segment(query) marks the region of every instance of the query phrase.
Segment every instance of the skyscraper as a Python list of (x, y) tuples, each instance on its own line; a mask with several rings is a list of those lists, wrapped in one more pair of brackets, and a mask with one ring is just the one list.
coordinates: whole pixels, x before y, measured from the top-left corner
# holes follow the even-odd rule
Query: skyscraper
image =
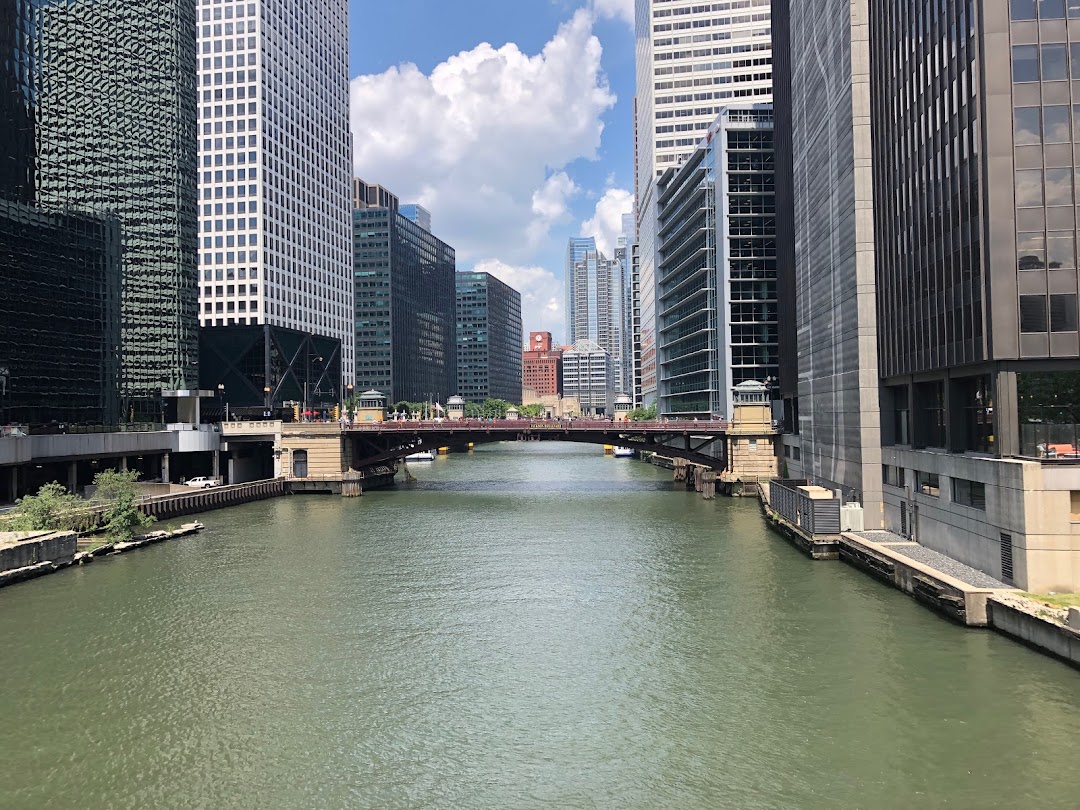
[(393, 209), (370, 207), (353, 211), (355, 294), (356, 389), (376, 389), (386, 396), (390, 405), (403, 401), (443, 400), (455, 394), (458, 385), (456, 365), (456, 257), (453, 249)]
[(595, 238), (571, 238), (568, 243), (564, 273), (568, 340), (571, 344), (581, 340), (592, 340), (607, 351), (611, 359), (611, 383), (615, 389), (623, 387), (622, 368), (622, 310), (624, 274), (620, 262), (607, 257), (596, 249)]
[(642, 397), (647, 405), (656, 401), (657, 387), (656, 221), (657, 215), (656, 180), (664, 169), (672, 167), (693, 151), (725, 104), (771, 102), (771, 40), (769, 0), (746, 0), (740, 3), (695, 4), (694, 0), (635, 0), (637, 82), (636, 117), (636, 189)]
[(778, 376), (775, 205), (773, 162), (773, 120), (770, 105), (726, 107), (692, 155), (676, 168), (667, 169), (657, 183), (659, 210), (657, 273), (659, 384), (660, 415), (673, 418), (729, 416), (734, 412), (733, 387), (748, 381), (771, 384)]
[(456, 274), (456, 296), (457, 394), (469, 402), (481, 403), (489, 397), (519, 404), (522, 388), (522, 322), (520, 293), (488, 273), (478, 272), (461, 272)]
[[(1066, 18), (1077, 16), (1076, 3), (1025, 0), (950, 0), (930, 5), (869, 1), (869, 53), (878, 326), (877, 343), (881, 381), (881, 432), (886, 527), (1031, 591), (1062, 591), (1080, 588), (1080, 543), (1075, 528), (1080, 508), (1075, 466), (1080, 458), (1080, 323), (1076, 256), (1078, 159), (1074, 151), (1080, 120), (1070, 80), (1080, 79), (1080, 34)], [(936, 79), (926, 78), (931, 63)]]
[(787, 50), (777, 54), (777, 115), (779, 188), (792, 188), (792, 207), (779, 195), (778, 223), (781, 279), (782, 328), (793, 323), (797, 342), (786, 341), (782, 386), (787, 429), (793, 432), (783, 438), (789, 475), (813, 479), (863, 505), (867, 528), (881, 525), (881, 465), (877, 384), (875, 246), (872, 220), (867, 214), (876, 203), (871, 176), (871, 150), (868, 15), (867, 0), (825, 0), (815, 4), (778, 0), (774, 14), (781, 41), (789, 39)]
[[(17, 250), (7, 256), (6, 278), (15, 285), (21, 261), (31, 261), (35, 277), (9, 307), (37, 300), (69, 327), (73, 362), (69, 374), (49, 371), (62, 344), (51, 334), (52, 359), (34, 358), (43, 347), (33, 341), (16, 340), (0, 363), (9, 366), (10, 391), (40, 391), (63, 398), (65, 387), (97, 380), (111, 388), (117, 383), (114, 369), (92, 369), (104, 355), (110, 368), (118, 355), (124, 418), (138, 413), (160, 419), (162, 390), (197, 388), (195, 64), (195, 0), (167, 0), (147, 6), (118, 2), (50, 3), (0, 0), (0, 144), (0, 197), (28, 207), (6, 209), (5, 237), (15, 238)], [(116, 418), (115, 392), (74, 395), (68, 411), (86, 421)], [(10, 320), (11, 329), (26, 321)], [(114, 334), (119, 323), (119, 350)]]
[(213, 3), (203, 0), (199, 10), (199, 105), (201, 323), (206, 326), (271, 324), (341, 340), (344, 382), (351, 382), (355, 366), (351, 229), (351, 180), (349, 126), (348, 5), (346, 0), (309, 0), (303, 3), (281, 3), (265, 0)]
[(553, 344), (551, 332), (532, 332), (529, 337), (529, 341), (523, 354), (522, 404), (529, 404), (534, 398), (556, 397), (562, 394), (562, 350)]

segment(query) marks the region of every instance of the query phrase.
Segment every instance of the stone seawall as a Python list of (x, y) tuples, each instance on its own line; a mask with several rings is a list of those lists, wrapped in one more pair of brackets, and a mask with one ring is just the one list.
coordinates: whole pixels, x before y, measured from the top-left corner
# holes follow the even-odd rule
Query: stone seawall
[(0, 587), (49, 573), (71, 564), (76, 554), (77, 536), (74, 532), (32, 532), (28, 533), (0, 533)]

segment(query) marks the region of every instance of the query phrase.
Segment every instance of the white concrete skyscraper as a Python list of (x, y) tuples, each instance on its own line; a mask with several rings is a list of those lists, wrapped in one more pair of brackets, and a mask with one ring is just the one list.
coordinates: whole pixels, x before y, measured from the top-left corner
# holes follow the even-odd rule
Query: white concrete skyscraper
[(636, 134), (640, 331), (642, 399), (647, 403), (655, 402), (657, 391), (657, 321), (663, 314), (657, 311), (655, 289), (655, 261), (657, 209), (656, 181), (661, 173), (692, 153), (725, 105), (772, 102), (771, 0), (731, 0), (704, 4), (697, 0), (636, 0), (636, 63), (637, 67)]
[(344, 383), (352, 382), (354, 371), (353, 283), (351, 223), (351, 147), (349, 137), (349, 53), (347, 0), (306, 0), (300, 3), (277, 0), (201, 0), (198, 9), (200, 216), (200, 324), (204, 326), (273, 325), (341, 340)]

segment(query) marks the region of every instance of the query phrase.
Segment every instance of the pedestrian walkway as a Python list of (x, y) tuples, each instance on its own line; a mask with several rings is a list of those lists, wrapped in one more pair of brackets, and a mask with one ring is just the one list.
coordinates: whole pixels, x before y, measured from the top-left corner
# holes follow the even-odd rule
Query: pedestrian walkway
[(1013, 587), (994, 578), (984, 572), (966, 565), (946, 555), (928, 548), (889, 531), (864, 531), (850, 533), (855, 536), (870, 542), (879, 544), (893, 552), (925, 565), (976, 588), (1009, 589)]

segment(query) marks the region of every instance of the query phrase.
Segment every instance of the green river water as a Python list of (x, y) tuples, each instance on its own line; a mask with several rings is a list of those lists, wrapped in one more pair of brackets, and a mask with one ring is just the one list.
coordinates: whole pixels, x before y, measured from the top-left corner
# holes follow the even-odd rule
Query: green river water
[(291, 497), (208, 513), (202, 534), (0, 590), (0, 808), (807, 808), (1080, 808), (1080, 674), (991, 632), (960, 629), (841, 563), (812, 563), (766, 529), (754, 501), (701, 498), (672, 488), (669, 471), (602, 455), (599, 448), (544, 443), (501, 445), (411, 466), (418, 482), (359, 498)]

